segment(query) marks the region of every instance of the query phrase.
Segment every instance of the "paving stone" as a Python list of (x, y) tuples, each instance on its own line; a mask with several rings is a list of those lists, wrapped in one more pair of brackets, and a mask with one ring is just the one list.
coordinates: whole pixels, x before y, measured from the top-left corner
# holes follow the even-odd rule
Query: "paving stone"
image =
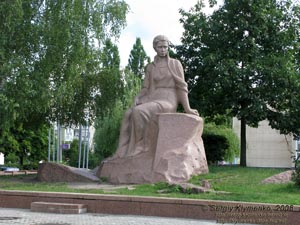
[(58, 214), (48, 213), (32, 212), (27, 209), (16, 209), (0, 208), (0, 224), (11, 225), (11, 224), (20, 225), (158, 225), (156, 224), (163, 225), (216, 225), (216, 221), (199, 220), (189, 219), (168, 218), (156, 217), (135, 216), (125, 215), (119, 215), (97, 214), (90, 213), (82, 214)]
[(87, 211), (87, 206), (83, 204), (77, 204), (63, 203), (43, 202), (32, 202), (31, 205), (31, 211), (36, 212), (46, 212), (51, 213), (70, 214), (77, 214), (86, 213)]

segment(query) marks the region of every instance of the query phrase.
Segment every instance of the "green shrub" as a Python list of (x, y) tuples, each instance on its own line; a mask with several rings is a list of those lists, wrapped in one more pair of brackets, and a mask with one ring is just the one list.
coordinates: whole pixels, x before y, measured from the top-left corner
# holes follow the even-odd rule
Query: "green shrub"
[(5, 157), (5, 166), (10, 167), (15, 167), (19, 168), (20, 166), (19, 161), (19, 157), (14, 153), (10, 153), (6, 156)]
[(219, 161), (223, 161), (225, 156), (226, 150), (227, 149), (229, 148), (229, 144), (227, 139), (223, 136), (214, 134), (203, 134), (202, 136), (205, 148), (206, 155), (208, 163), (209, 164), (214, 164), (218, 162)]
[(38, 168), (39, 163), (37, 162), (31, 162), (33, 163), (28, 163), (23, 165), (22, 169), (25, 170), (37, 170)]
[(101, 160), (112, 155), (115, 151), (117, 147), (118, 143), (118, 139), (119, 135), (121, 122), (124, 112), (122, 104), (120, 101), (118, 101), (112, 111), (108, 113), (103, 118), (99, 119), (96, 120), (96, 127), (95, 125), (96, 130), (94, 138), (95, 142), (95, 151)]
[[(203, 138), (206, 151), (206, 156), (207, 154), (208, 161), (214, 162), (224, 160), (229, 162), (233, 162), (235, 157), (239, 156), (239, 141), (236, 135), (231, 128), (229, 128), (225, 126), (218, 126), (214, 123), (208, 123), (204, 125), (204, 132), (202, 136)], [(211, 158), (208, 157), (213, 157)]]

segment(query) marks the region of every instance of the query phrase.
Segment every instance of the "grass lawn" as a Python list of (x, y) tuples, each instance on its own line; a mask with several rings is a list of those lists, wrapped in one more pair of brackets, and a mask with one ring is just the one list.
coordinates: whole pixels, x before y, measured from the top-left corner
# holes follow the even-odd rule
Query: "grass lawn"
[[(243, 168), (237, 167), (223, 166), (221, 167), (210, 167), (209, 170), (210, 170), (209, 174), (196, 176), (191, 179), (190, 183), (199, 184), (203, 180), (208, 180), (216, 192), (196, 194), (186, 194), (180, 193), (177, 187), (171, 186), (165, 183), (150, 184), (136, 185), (134, 190), (130, 190), (126, 188), (114, 190), (113, 194), (130, 195), (144, 196), (169, 197), (218, 200), (256, 202), (280, 204), (300, 205), (300, 188), (295, 186), (294, 183), (278, 184), (262, 184), (261, 181), (266, 178), (284, 171), (283, 169), (255, 168)], [(19, 176), (0, 176), (0, 189), (5, 190), (43, 191), (52, 192), (67, 192), (88, 193), (103, 194), (104, 190), (94, 189), (86, 189), (86, 190), (70, 188), (67, 183), (45, 183), (37, 182), (35, 178), (36, 175), (21, 175)], [(163, 193), (160, 192), (164, 189)]]

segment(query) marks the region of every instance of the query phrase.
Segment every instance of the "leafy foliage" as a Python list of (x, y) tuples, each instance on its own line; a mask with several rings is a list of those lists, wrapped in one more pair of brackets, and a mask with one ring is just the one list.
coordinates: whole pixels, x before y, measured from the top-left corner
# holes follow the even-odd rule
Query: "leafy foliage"
[(101, 56), (102, 67), (108, 69), (115, 69), (120, 67), (120, 58), (118, 48), (110, 39), (106, 39), (105, 43)]
[(98, 84), (99, 92), (96, 96), (96, 116), (101, 117), (114, 107), (115, 102), (119, 97), (123, 95), (123, 91), (121, 73), (119, 68), (120, 66), (120, 58), (118, 48), (110, 39), (105, 40), (105, 45), (103, 49), (101, 58), (102, 64), (103, 69), (101, 70), (101, 74), (99, 74)]
[(191, 104), (199, 110), (205, 116), (230, 113), (229, 115), (234, 116), (241, 120), (241, 165), (246, 167), (246, 124), (256, 127), (260, 121), (268, 119), (272, 127), (278, 129), (283, 133), (293, 133), (298, 134), (300, 130), (299, 90), (300, 84), (299, 67), (300, 19), (299, 6), (290, 1), (263, 0), (255, 1), (243, 0), (239, 1), (231, 0), (225, 0), (223, 5), (210, 16), (205, 15), (202, 11), (204, 2), (200, 1), (188, 12), (181, 10), (181, 22), (185, 29), (182, 39), (182, 45), (177, 47), (177, 52), (186, 69), (186, 73), (191, 91)]
[[(106, 93), (108, 87), (113, 91), (117, 90), (118, 82), (107, 85), (106, 80), (112, 81), (120, 80), (119, 69), (110, 72), (107, 66), (111, 63), (109, 56), (114, 57), (114, 66), (119, 67), (118, 53), (110, 40), (118, 38), (121, 30), (126, 24), (126, 15), (129, 8), (125, 1), (121, 0), (26, 0), (0, 1), (0, 132), (1, 152), (15, 152), (21, 161), (25, 150), (30, 152), (38, 148), (33, 148), (34, 140), (30, 138), (41, 126), (50, 122), (57, 121), (65, 125), (77, 125), (83, 123), (86, 117), (91, 121), (115, 99), (111, 97), (104, 102), (103, 98), (111, 95)], [(31, 158), (35, 155), (42, 158), (40, 153), (31, 154)], [(108, 58), (102, 58), (104, 53)], [(39, 152), (45, 152), (42, 147)], [(96, 108), (98, 102), (101, 107)]]
[(100, 117), (107, 113), (109, 111), (114, 107), (114, 103), (123, 95), (123, 90), (121, 77), (120, 73), (118, 69), (111, 69), (107, 70), (103, 70), (101, 76), (99, 79), (98, 87), (100, 87), (100, 92), (98, 96), (96, 96), (95, 101), (95, 111), (96, 116)]
[(0, 128), (12, 126), (15, 119), (24, 123), (37, 124), (47, 121), (54, 121), (58, 120), (63, 124), (78, 124), (83, 120), (86, 108), (90, 111), (89, 115), (92, 120), (95, 115), (95, 91), (99, 89), (98, 84), (101, 77), (101, 48), (108, 37), (119, 37), (121, 28), (125, 27), (128, 6), (123, 0), (60, 0), (56, 1), (48, 0), (22, 0), (18, 1), (1, 1), (0, 8), (0, 100), (1, 111)]
[(17, 163), (22, 169), (26, 165), (34, 164), (37, 168), (37, 163), (41, 160), (45, 160), (47, 157), (47, 145), (48, 141), (47, 140), (48, 134), (46, 126), (43, 126), (36, 129), (30, 129), (22, 124), (18, 124), (20, 125), (14, 127), (9, 130), (2, 133), (2, 137), (0, 139), (0, 150), (4, 155), (5, 157), (11, 154), (11, 158), (14, 158), (13, 155), (17, 157), (17, 161), (11, 161), (11, 163)]

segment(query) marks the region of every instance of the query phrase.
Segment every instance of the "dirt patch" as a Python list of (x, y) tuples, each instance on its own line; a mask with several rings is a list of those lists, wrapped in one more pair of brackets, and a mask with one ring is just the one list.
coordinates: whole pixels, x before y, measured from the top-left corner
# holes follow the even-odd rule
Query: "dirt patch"
[(113, 192), (116, 190), (126, 188), (129, 190), (133, 190), (135, 189), (135, 185), (116, 185), (105, 183), (95, 183), (97, 182), (89, 183), (75, 182), (68, 183), (68, 185), (69, 188), (78, 189), (101, 189), (105, 192)]

